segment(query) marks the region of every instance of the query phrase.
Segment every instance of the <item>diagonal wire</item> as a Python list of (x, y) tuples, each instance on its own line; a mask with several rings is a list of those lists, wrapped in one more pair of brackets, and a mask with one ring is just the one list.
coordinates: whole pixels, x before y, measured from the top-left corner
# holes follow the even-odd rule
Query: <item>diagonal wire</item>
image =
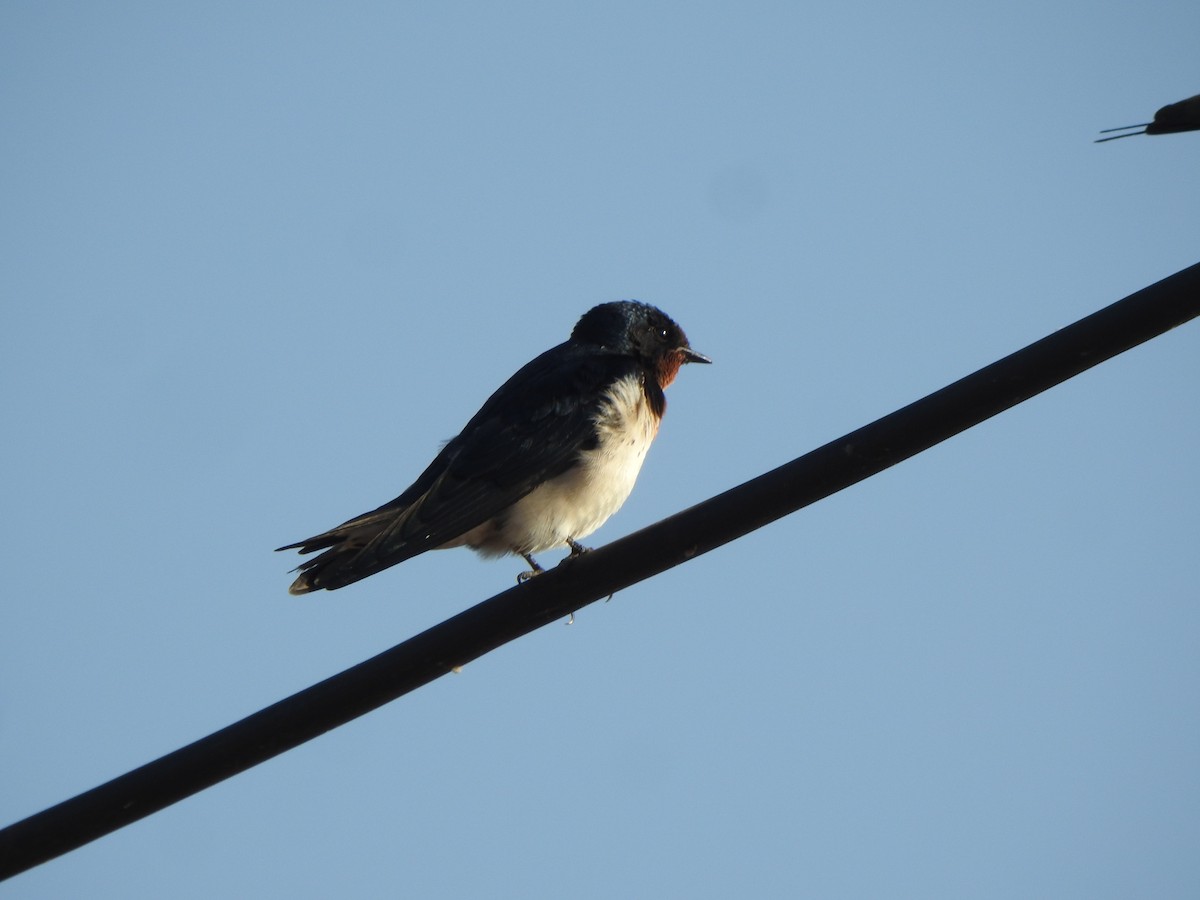
[(733, 540), (902, 461), (1116, 355), (1200, 315), (1200, 264), (1196, 264), (1078, 321), (930, 395), (765, 474), (491, 598), (385, 652), (195, 742), (95, 788), (0, 830), (0, 880), (15, 875), (140, 819), (381, 706), (514, 639), (565, 616), (587, 604)]

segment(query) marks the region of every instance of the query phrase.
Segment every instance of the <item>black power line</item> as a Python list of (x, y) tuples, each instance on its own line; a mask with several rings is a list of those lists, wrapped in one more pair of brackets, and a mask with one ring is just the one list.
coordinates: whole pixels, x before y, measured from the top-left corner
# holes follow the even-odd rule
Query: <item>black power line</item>
[(0, 878), (9, 877), (92, 841), (364, 714), (512, 640), (610, 594), (735, 539), (908, 458), (1099, 363), (1200, 315), (1200, 267), (1199, 263), (1095, 313), (920, 400), (774, 470), (631, 535), (572, 560), (524, 584), (493, 597), (379, 655), (189, 745), (0, 831)]

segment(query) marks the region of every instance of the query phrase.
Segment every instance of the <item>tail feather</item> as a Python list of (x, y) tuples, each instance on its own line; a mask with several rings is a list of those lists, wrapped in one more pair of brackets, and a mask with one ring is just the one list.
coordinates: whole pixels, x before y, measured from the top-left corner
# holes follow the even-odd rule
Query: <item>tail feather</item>
[(397, 511), (380, 509), (351, 520), (323, 533), (277, 549), (281, 551), (296, 549), (302, 554), (325, 550), (319, 556), (301, 563), (294, 571), (301, 573), (288, 589), (290, 594), (299, 595), (322, 589), (333, 590), (348, 585), (401, 561), (405, 556), (393, 557), (384, 562), (373, 555), (369, 557), (362, 552), (397, 519)]
[[(352, 583), (386, 568), (389, 564), (360, 564), (360, 559), (367, 544), (361, 540), (346, 540), (332, 545), (317, 557), (303, 562), (294, 570), (300, 573), (288, 589), (290, 594), (299, 595), (322, 589), (334, 590)], [(312, 552), (302, 548), (300, 552)]]
[(323, 589), (334, 590), (374, 573), (370, 569), (351, 573), (351, 563), (361, 550), (361, 547), (334, 547), (317, 557), (304, 562), (295, 571), (301, 572), (289, 587), (289, 594), (300, 595)]

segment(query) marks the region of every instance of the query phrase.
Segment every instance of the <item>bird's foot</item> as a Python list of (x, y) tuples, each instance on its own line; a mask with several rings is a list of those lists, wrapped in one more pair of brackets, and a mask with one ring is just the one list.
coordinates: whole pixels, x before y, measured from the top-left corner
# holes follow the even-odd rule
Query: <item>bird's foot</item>
[(520, 573), (517, 577), (518, 584), (522, 584), (531, 579), (544, 572), (544, 570), (534, 559), (531, 554), (525, 553), (521, 553), (523, 557), (531, 567), (530, 571)]

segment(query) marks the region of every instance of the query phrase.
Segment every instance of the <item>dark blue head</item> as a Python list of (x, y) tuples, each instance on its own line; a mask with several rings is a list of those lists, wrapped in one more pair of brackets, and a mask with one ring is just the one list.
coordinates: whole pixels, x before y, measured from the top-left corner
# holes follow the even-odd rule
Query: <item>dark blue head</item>
[(709, 358), (693, 350), (680, 326), (656, 307), (637, 301), (620, 301), (598, 305), (583, 315), (576, 325), (571, 335), (571, 342), (591, 345), (634, 357), (658, 374), (660, 384), (664, 387), (672, 381), (680, 366), (688, 362), (711, 363)]

